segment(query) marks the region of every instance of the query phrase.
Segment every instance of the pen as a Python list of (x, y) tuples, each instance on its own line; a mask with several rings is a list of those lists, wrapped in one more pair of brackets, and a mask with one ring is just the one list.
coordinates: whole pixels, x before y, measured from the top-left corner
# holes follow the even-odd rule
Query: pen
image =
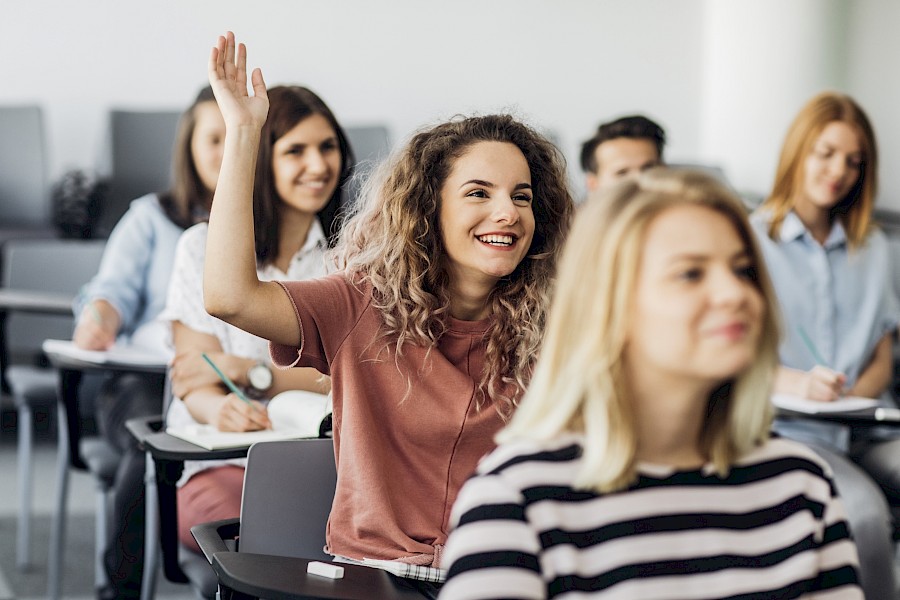
[(201, 356), (212, 368), (227, 387), (240, 399), (252, 407), (252, 403), (250, 401), (245, 395), (215, 364), (206, 353), (202, 353)]
[(91, 301), (86, 305), (92, 317), (97, 324), (102, 326), (103, 322), (102, 318), (98, 310), (95, 305)]
[(803, 342), (817, 363), (817, 364), (828, 367), (828, 364), (820, 354), (802, 326), (798, 326), (797, 330)]

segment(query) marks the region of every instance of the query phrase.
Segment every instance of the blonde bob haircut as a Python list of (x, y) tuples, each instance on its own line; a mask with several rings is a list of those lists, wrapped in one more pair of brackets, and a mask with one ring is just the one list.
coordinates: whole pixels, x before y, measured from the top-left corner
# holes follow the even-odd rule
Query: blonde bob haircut
[(749, 254), (752, 281), (764, 300), (763, 320), (756, 360), (735, 378), (724, 382), (711, 393), (700, 441), (702, 453), (723, 477), (738, 458), (767, 439), (772, 416), (768, 390), (777, 363), (778, 331), (775, 296), (742, 204), (727, 188), (703, 173), (653, 168), (634, 181), (624, 182), (589, 199), (578, 213), (563, 252), (544, 341), (530, 386), (509, 425), (496, 438), (501, 443), (519, 439), (546, 441), (565, 433), (584, 434), (583, 465), (574, 483), (577, 488), (608, 492), (624, 489), (634, 481), (637, 443), (636, 417), (629, 402), (629, 383), (625, 377), (624, 352), (633, 319), (640, 318), (632, 309), (646, 231), (655, 218), (670, 208), (689, 205), (706, 207), (725, 216), (733, 225)]
[(849, 96), (833, 92), (824, 92), (810, 99), (796, 117), (787, 132), (777, 168), (772, 192), (762, 206), (773, 214), (768, 234), (773, 239), (778, 239), (783, 220), (792, 209), (798, 196), (803, 194), (805, 160), (812, 151), (814, 144), (827, 125), (833, 122), (847, 123), (857, 134), (863, 155), (860, 176), (845, 198), (832, 209), (832, 216), (840, 220), (845, 230), (850, 247), (857, 248), (863, 244), (872, 227), (872, 216), (877, 190), (877, 168), (878, 162), (876, 138), (870, 122), (862, 108)]

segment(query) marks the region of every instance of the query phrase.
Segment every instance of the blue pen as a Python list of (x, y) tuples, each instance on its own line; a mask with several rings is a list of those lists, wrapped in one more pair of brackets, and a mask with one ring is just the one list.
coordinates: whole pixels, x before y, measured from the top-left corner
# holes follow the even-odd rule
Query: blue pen
[(227, 387), (240, 399), (252, 407), (253, 406), (250, 400), (245, 395), (215, 364), (206, 353), (202, 353), (201, 356), (212, 368)]

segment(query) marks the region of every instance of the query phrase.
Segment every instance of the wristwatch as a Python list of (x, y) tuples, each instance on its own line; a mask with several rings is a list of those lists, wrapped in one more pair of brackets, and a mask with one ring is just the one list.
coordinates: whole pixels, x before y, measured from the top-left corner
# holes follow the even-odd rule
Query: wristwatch
[(269, 366), (263, 362), (258, 362), (249, 368), (247, 374), (247, 378), (251, 391), (254, 396), (262, 397), (273, 385), (273, 373)]

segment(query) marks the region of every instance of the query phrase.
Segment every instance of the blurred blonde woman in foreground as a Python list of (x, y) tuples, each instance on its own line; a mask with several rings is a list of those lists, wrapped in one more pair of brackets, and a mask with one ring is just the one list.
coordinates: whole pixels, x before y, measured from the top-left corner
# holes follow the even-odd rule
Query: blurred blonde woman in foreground
[(440, 598), (673, 598), (863, 598), (857, 582), (857, 556), (827, 465), (808, 449), (791, 441), (768, 438), (771, 416), (769, 390), (777, 360), (776, 304), (763, 263), (741, 203), (719, 184), (701, 174), (655, 170), (590, 200), (579, 214), (564, 252), (544, 344), (531, 384), (511, 423), (498, 435), (499, 447), (482, 461), (475, 476), (463, 486), (452, 514), (454, 526), (444, 555), (450, 573)]

